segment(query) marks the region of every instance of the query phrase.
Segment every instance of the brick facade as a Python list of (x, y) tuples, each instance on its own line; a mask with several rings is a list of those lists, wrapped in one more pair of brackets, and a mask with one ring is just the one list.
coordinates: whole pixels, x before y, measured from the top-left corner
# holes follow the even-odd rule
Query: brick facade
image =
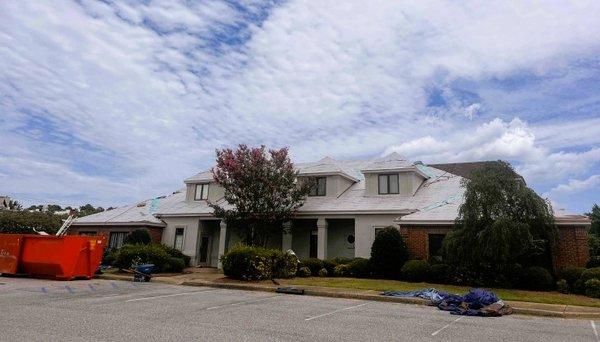
[(94, 233), (100, 235), (106, 236), (108, 242), (110, 232), (125, 232), (129, 233), (134, 230), (139, 229), (147, 229), (152, 239), (152, 242), (161, 243), (162, 237), (163, 227), (151, 226), (143, 226), (145, 225), (137, 226), (106, 226), (94, 225), (86, 226), (79, 225), (75, 226), (71, 226), (68, 230), (68, 235), (78, 235), (83, 232), (84, 233)]
[[(559, 225), (559, 234), (557, 244), (553, 252), (553, 266), (557, 269), (567, 266), (584, 267), (588, 261), (589, 257), (587, 226), (569, 226)], [(429, 234), (446, 234), (452, 230), (452, 226), (409, 226), (405, 225), (400, 227), (400, 233), (404, 237), (409, 253), (411, 259), (418, 259), (427, 260), (429, 256)]]
[(559, 226), (558, 233), (558, 241), (555, 249), (553, 252), (553, 262), (555, 269), (559, 269), (568, 266), (584, 267), (589, 259), (588, 234), (588, 226)]

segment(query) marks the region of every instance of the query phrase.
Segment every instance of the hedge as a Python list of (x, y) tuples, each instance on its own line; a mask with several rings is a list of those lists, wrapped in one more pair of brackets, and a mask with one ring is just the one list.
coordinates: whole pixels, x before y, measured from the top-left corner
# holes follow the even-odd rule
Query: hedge
[(427, 261), (421, 260), (408, 260), (404, 265), (401, 270), (402, 278), (408, 281), (415, 282), (421, 282), (427, 280), (428, 275), (429, 273), (430, 267)]
[(128, 269), (135, 265), (147, 263), (155, 264), (155, 272), (181, 272), (185, 266), (185, 261), (181, 258), (175, 257), (169, 254), (164, 245), (156, 244), (142, 245), (139, 244), (135, 245), (124, 245), (113, 253), (113, 265), (121, 269)]
[(249, 280), (258, 280), (274, 278), (287, 278), (292, 277), (296, 274), (298, 263), (296, 256), (281, 251), (276, 249), (268, 249), (260, 247), (254, 247), (238, 245), (227, 252), (221, 259), (224, 274), (234, 279)]
[(544, 291), (552, 289), (554, 285), (554, 280), (552, 276), (548, 270), (542, 267), (534, 266), (526, 268), (522, 271), (520, 276), (519, 283), (519, 287), (530, 290), (540, 290)]
[(400, 278), (401, 268), (408, 259), (408, 250), (405, 242), (398, 229), (394, 227), (386, 227), (377, 233), (371, 249), (371, 265), (374, 276), (392, 279), (396, 279)]
[(0, 233), (35, 233), (33, 229), (34, 228), (39, 231), (44, 231), (52, 235), (63, 225), (62, 219), (60, 216), (45, 212), (12, 211), (2, 210), (0, 213)]

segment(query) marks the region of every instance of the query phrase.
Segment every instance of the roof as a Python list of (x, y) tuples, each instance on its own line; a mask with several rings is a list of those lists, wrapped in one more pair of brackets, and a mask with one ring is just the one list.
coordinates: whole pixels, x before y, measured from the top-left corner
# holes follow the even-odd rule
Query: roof
[(188, 184), (189, 183), (198, 183), (209, 182), (213, 180), (212, 170), (206, 170), (184, 180), (184, 183)]
[[(428, 164), (429, 166), (460, 176), (464, 178), (471, 179), (472, 173), (476, 170), (490, 165), (499, 164), (501, 161), (479, 161), (477, 162), (449, 163), (435, 164)], [(520, 179), (525, 182), (524, 178), (520, 175), (518, 173), (514, 172), (515, 177)]]

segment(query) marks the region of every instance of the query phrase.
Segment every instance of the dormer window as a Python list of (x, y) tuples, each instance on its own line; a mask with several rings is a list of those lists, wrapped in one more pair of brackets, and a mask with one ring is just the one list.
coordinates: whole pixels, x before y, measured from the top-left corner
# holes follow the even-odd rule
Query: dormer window
[(326, 177), (316, 177), (315, 179), (315, 183), (310, 190), (309, 194), (307, 195), (312, 196), (326, 196)]
[(206, 200), (208, 197), (208, 190), (209, 184), (196, 184), (195, 189), (194, 201), (195, 200), (197, 201), (202, 200)]
[(378, 177), (378, 194), (399, 194), (399, 174), (379, 174)]

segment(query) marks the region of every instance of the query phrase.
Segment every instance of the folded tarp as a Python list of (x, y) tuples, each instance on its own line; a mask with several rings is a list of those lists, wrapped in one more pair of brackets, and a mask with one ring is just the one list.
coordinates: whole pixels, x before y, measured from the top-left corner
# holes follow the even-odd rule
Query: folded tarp
[(413, 291), (389, 291), (381, 293), (381, 295), (399, 297), (416, 297), (430, 300), (432, 304), (443, 310), (448, 311), (452, 314), (458, 315), (479, 316), (499, 316), (512, 314), (512, 309), (496, 296), (493, 292), (482, 289), (472, 289), (464, 296), (451, 294), (432, 288)]

